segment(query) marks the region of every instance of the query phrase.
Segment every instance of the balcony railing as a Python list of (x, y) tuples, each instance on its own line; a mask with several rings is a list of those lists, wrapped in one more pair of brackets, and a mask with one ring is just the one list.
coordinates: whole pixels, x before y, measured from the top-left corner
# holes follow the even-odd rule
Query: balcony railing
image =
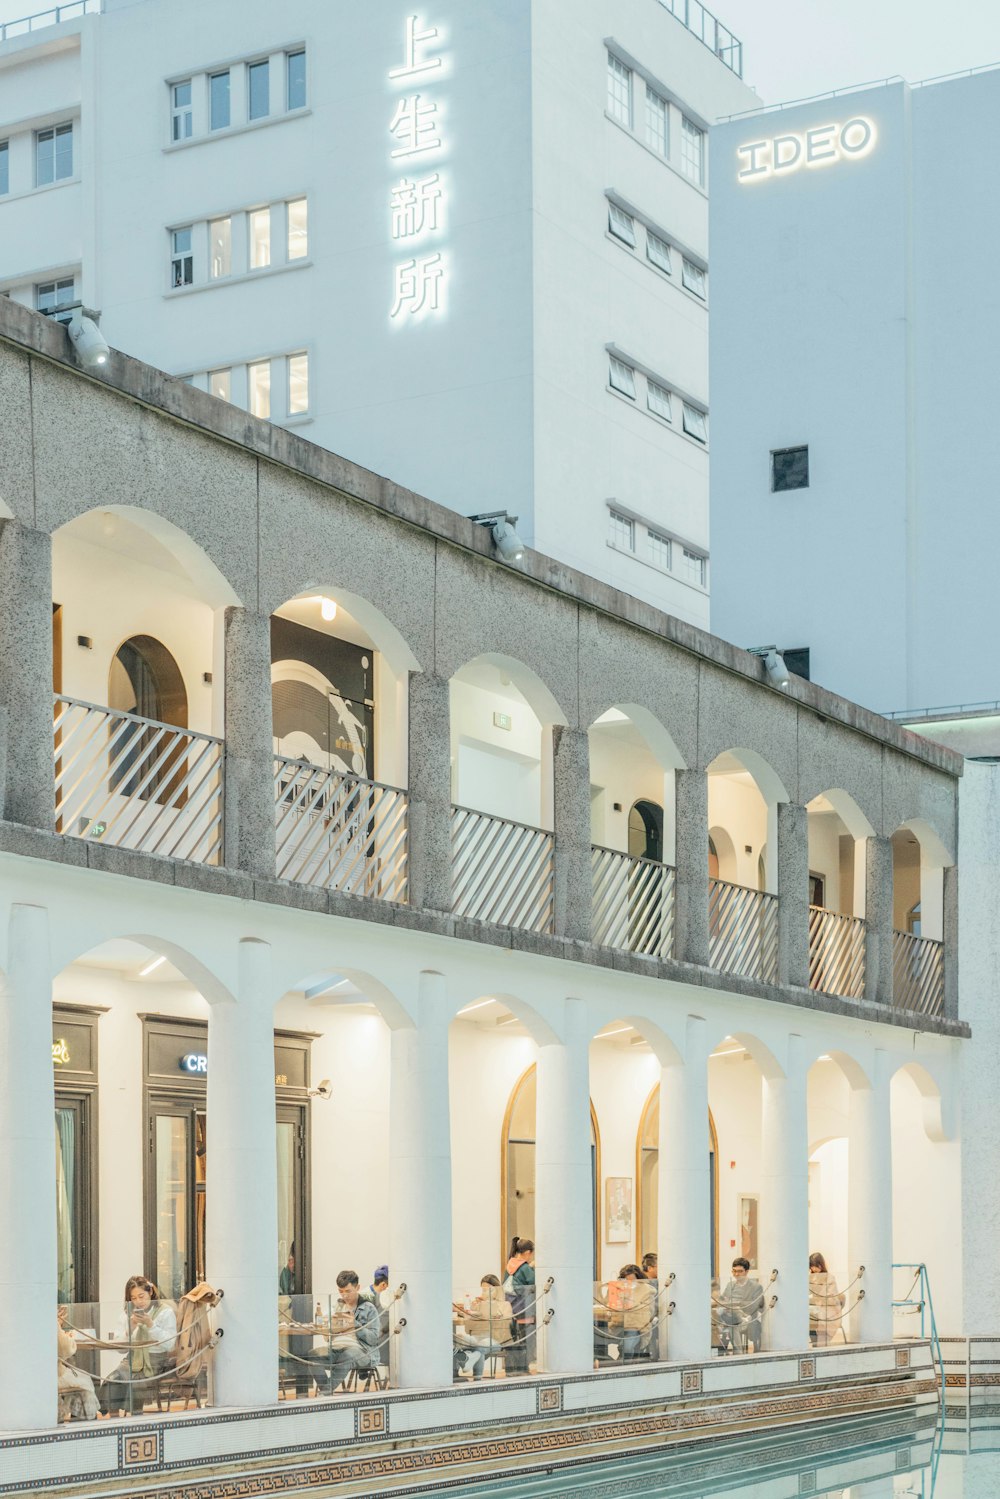
[(70, 2), (21, 18), (0, 24), (0, 42), (90, 14), (100, 14), (103, 0), (70, 0)]
[(400, 789), (319, 768), (304, 761), (275, 756), (276, 867), (279, 878), (399, 903), (408, 899), (408, 796)]
[(453, 807), (451, 820), (453, 912), (464, 917), (549, 934), (553, 928), (554, 898), (554, 835), (543, 830), (465, 808)]
[(54, 715), (55, 811), (57, 832), (149, 853), (210, 864), (221, 862), (223, 833), (223, 743), (218, 738), (58, 695)]
[(809, 986), (818, 991), (849, 998), (863, 998), (865, 979), (865, 923), (862, 919), (837, 913), (820, 907), (809, 906)]
[(742, 78), (742, 43), (698, 0), (659, 0), (685, 27), (715, 53), (718, 58), (738, 76)]
[(924, 1014), (942, 1014), (944, 1007), (944, 967), (942, 942), (894, 930), (893, 937), (893, 1007)]
[(675, 871), (672, 867), (650, 859), (634, 857), (595, 845), (592, 849), (592, 939), (598, 945), (660, 958), (672, 956), (674, 948)]
[(778, 928), (778, 897), (717, 879), (709, 878), (709, 961), (711, 967), (733, 974), (769, 982), (777, 982)]

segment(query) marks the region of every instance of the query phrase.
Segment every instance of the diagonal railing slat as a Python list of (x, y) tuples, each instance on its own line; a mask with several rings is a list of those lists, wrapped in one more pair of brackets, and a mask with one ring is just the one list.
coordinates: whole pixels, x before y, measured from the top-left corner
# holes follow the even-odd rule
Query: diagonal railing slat
[(452, 908), (456, 914), (491, 923), (547, 933), (552, 932), (554, 908), (554, 842), (552, 834), (536, 828), (453, 805), (451, 820), (452, 850)]
[(865, 923), (862, 919), (810, 905), (808, 926), (809, 946), (809, 984), (814, 990), (850, 998), (863, 998), (865, 981)]
[(778, 932), (778, 898), (770, 893), (754, 890), (711, 877), (708, 882), (709, 914), (709, 966), (737, 975), (769, 982), (777, 982)]
[(893, 937), (893, 1007), (930, 1015), (942, 1014), (944, 1007), (944, 963), (942, 942), (894, 930)]
[(674, 950), (675, 874), (673, 867), (653, 860), (635, 857), (595, 845), (592, 849), (592, 939), (597, 945), (662, 958), (671, 956)]
[(329, 771), (304, 761), (275, 756), (275, 810), (277, 873), (279, 878), (398, 903), (408, 899), (408, 797), (405, 791), (360, 778)]

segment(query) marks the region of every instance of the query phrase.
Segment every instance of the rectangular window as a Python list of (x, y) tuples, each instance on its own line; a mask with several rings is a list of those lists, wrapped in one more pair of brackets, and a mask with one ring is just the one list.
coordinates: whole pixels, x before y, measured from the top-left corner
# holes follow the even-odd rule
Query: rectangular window
[(307, 202), (305, 198), (287, 203), (287, 257), (289, 261), (307, 257), (308, 252), (308, 227)]
[(671, 421), (671, 404), (669, 391), (658, 383), (648, 378), (647, 383), (647, 403), (648, 409), (667, 421)]
[(227, 217), (210, 222), (209, 227), (210, 257), (210, 274), (213, 279), (227, 277), (231, 274), (231, 219)]
[(270, 396), (271, 374), (270, 360), (249, 364), (248, 369), (249, 411), (255, 416), (268, 420), (270, 416)]
[(231, 401), (231, 369), (227, 368), (208, 372), (208, 391), (213, 396), (227, 401)]
[(665, 158), (669, 155), (669, 107), (667, 102), (647, 85), (646, 90), (646, 141), (655, 152)]
[(71, 277), (55, 281), (36, 285), (36, 307), (39, 312), (49, 314), (75, 301), (75, 279)]
[(304, 49), (286, 54), (286, 109), (292, 110), (304, 107), (306, 103), (306, 55)]
[(309, 410), (309, 382), (308, 355), (304, 353), (288, 356), (287, 363), (288, 387), (288, 414), (293, 415), (305, 413)]
[(634, 523), (631, 519), (612, 509), (609, 513), (609, 520), (610, 528), (609, 537), (611, 544), (618, 548), (630, 551), (634, 551)]
[(269, 60), (249, 64), (247, 71), (248, 83), (248, 120), (254, 120), (266, 117), (269, 113)]
[(0, 195), (6, 194), (10, 191), (9, 174), (9, 144), (6, 140), (0, 143)]
[(682, 117), (681, 162), (682, 173), (695, 183), (702, 185), (704, 178), (704, 132), (687, 117)]
[(172, 140), (175, 142), (191, 138), (193, 130), (192, 95), (192, 83), (190, 79), (173, 85), (171, 90), (172, 110)]
[(707, 278), (704, 270), (686, 258), (683, 258), (682, 281), (685, 288), (704, 301), (707, 295)]
[(647, 557), (650, 562), (659, 567), (669, 570), (671, 566), (671, 543), (670, 539), (653, 530), (648, 529), (646, 543)]
[(209, 76), (209, 123), (212, 131), (229, 127), (231, 115), (230, 108), (230, 71), (226, 70)]
[(704, 587), (706, 583), (706, 557), (682, 548), (682, 561), (683, 573), (687, 580)]
[(251, 268), (264, 268), (271, 264), (271, 212), (269, 207), (249, 212), (249, 261)]
[(608, 112), (615, 119), (630, 128), (632, 124), (632, 72), (619, 59), (609, 52), (608, 57)]
[(73, 127), (72, 122), (36, 132), (35, 140), (36, 152), (36, 164), (35, 185), (42, 186), (73, 177)]
[(648, 260), (667, 274), (671, 273), (670, 247), (666, 241), (647, 228), (646, 241), (646, 251)]
[(635, 387), (635, 373), (633, 369), (622, 361), (610, 355), (609, 366), (609, 378), (611, 387), (616, 390), (634, 400), (636, 392)]
[(707, 418), (704, 412), (684, 403), (683, 408), (683, 431), (701, 443), (707, 443)]
[(780, 450), (773, 450), (771, 454), (771, 492), (783, 492), (809, 488), (809, 451), (807, 445)]
[(635, 226), (633, 218), (623, 210), (613, 203), (609, 203), (609, 216), (608, 225), (610, 233), (631, 248), (635, 248), (636, 243)]
[(191, 225), (172, 231), (171, 285), (174, 288), (193, 284), (192, 230)]

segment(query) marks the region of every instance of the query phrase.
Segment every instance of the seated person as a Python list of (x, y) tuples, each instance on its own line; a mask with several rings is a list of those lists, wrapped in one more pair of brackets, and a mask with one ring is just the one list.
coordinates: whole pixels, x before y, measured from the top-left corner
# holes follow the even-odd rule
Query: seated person
[(622, 1359), (635, 1358), (641, 1351), (649, 1349), (656, 1306), (656, 1294), (654, 1286), (644, 1277), (640, 1266), (628, 1263), (620, 1269), (617, 1282), (611, 1282), (608, 1287), (608, 1338), (618, 1344)]
[(824, 1256), (820, 1253), (812, 1253), (809, 1258), (809, 1298), (810, 1340), (818, 1346), (825, 1346), (832, 1341), (837, 1334), (843, 1334), (842, 1313), (846, 1299), (844, 1293), (839, 1293), (835, 1278), (828, 1270)]
[(513, 1304), (504, 1297), (499, 1278), (491, 1273), (483, 1276), (481, 1283), (481, 1294), (468, 1309), (456, 1304), (455, 1311), (458, 1316), (454, 1338), (454, 1352), (455, 1374), (459, 1372), (463, 1355), (468, 1351), (474, 1355), (465, 1367), (471, 1367), (473, 1380), (482, 1376), (487, 1358), (500, 1356), (504, 1345), (512, 1341)]
[(648, 1252), (642, 1257), (641, 1266), (643, 1273), (647, 1279), (656, 1284), (658, 1280), (658, 1253)]
[(279, 1273), (279, 1294), (283, 1296), (291, 1296), (295, 1294), (298, 1288), (296, 1278), (295, 1245), (293, 1241), (290, 1247), (286, 1264)]
[(731, 1280), (717, 1301), (719, 1321), (723, 1330), (723, 1347), (734, 1346), (744, 1353), (750, 1343), (755, 1351), (759, 1351), (761, 1342), (761, 1314), (766, 1300), (760, 1283), (749, 1275), (750, 1268), (749, 1261), (742, 1256), (733, 1260)]
[(362, 1295), (363, 1299), (369, 1300), (378, 1309), (380, 1318), (380, 1342), (385, 1347), (390, 1331), (390, 1311), (392, 1300), (389, 1291), (389, 1281), (388, 1266), (382, 1265), (375, 1268), (371, 1285)]
[(340, 1295), (332, 1316), (328, 1363), (331, 1391), (343, 1383), (352, 1369), (368, 1370), (377, 1367), (379, 1360), (380, 1326), (379, 1312), (372, 1302), (361, 1297), (359, 1278), (354, 1270), (343, 1270), (337, 1275), (336, 1282)]
[(115, 1341), (130, 1345), (122, 1361), (102, 1383), (100, 1390), (100, 1404), (103, 1412), (141, 1410), (145, 1400), (154, 1394), (157, 1379), (172, 1366), (177, 1332), (175, 1310), (169, 1302), (159, 1300), (155, 1286), (142, 1275), (132, 1275), (126, 1283), (123, 1313), (113, 1335)]
[(76, 1419), (95, 1420), (100, 1408), (91, 1375), (74, 1367), (77, 1346), (75, 1332), (66, 1326), (69, 1307), (61, 1304), (57, 1310), (58, 1403), (60, 1422)]

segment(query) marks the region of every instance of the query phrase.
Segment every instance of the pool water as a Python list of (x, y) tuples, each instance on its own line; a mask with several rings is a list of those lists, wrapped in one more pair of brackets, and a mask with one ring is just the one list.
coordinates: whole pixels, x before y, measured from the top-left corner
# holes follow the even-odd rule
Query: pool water
[(608, 1458), (599, 1463), (558, 1467), (544, 1475), (507, 1479), (497, 1475), (482, 1483), (421, 1491), (426, 1495), (446, 1493), (453, 1499), (612, 1499), (616, 1496), (641, 1495), (651, 1499), (705, 1499), (726, 1495), (752, 1496), (756, 1499), (793, 1499), (800, 1495), (831, 1495), (841, 1499), (983, 1499), (1000, 1499), (1000, 1406), (949, 1406), (942, 1423), (936, 1405), (890, 1416), (851, 1417), (799, 1431), (769, 1431), (737, 1439), (675, 1447), (664, 1453)]

